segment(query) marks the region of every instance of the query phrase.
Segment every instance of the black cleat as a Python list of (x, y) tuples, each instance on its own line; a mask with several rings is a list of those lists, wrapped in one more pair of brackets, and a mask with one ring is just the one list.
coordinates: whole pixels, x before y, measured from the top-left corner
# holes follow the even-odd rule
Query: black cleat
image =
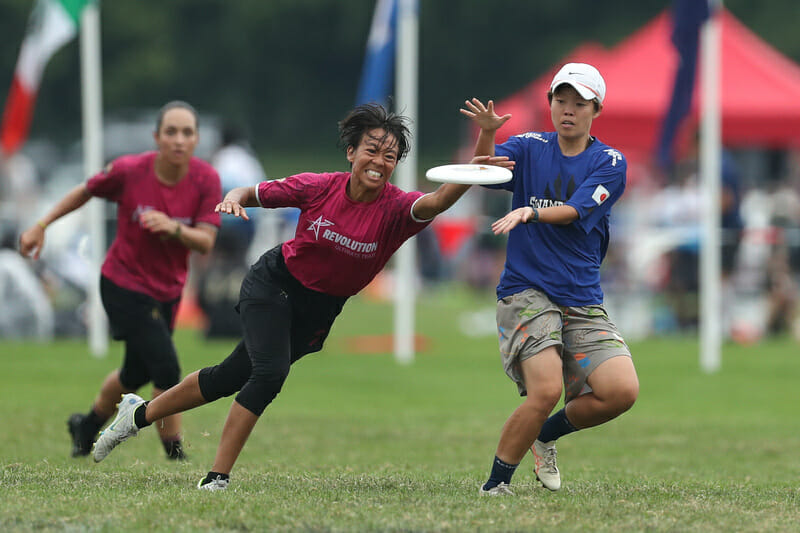
[(72, 457), (80, 457), (89, 455), (92, 449), (93, 441), (93, 435), (86, 434), (84, 427), (85, 415), (77, 413), (70, 416), (68, 420), (68, 429), (71, 436), (73, 445), (71, 453)]
[(178, 441), (172, 441), (168, 443), (163, 443), (165, 448), (168, 459), (178, 461), (184, 461), (188, 459), (183, 449), (182, 443), (179, 439)]

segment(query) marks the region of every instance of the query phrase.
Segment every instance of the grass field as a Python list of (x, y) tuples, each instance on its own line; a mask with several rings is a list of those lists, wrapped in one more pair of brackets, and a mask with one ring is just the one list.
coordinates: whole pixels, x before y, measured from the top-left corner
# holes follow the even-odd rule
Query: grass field
[[(467, 338), (457, 330), (457, 318), (462, 309), (491, 305), (491, 298), (441, 290), (422, 298), (418, 307), (418, 328), (430, 343), (413, 365), (399, 366), (388, 353), (362, 354), (351, 350), (354, 335), (391, 333), (391, 305), (358, 298), (349, 302), (324, 351), (296, 363), (284, 389), (259, 422), (235, 468), (230, 491), (204, 494), (193, 487), (211, 465), (230, 398), (185, 414), (185, 439), (191, 459), (181, 465), (166, 461), (152, 428), (126, 443), (101, 464), (70, 458), (65, 421), (70, 413), (87, 409), (104, 375), (119, 363), (121, 347), (114, 343), (107, 359), (90, 358), (82, 341), (37, 344), (0, 342), (0, 421), (0, 531), (198, 531), (797, 531), (800, 527), (800, 437), (799, 426), (800, 351), (793, 340), (774, 340), (747, 347), (725, 345), (722, 371), (708, 376), (698, 371), (697, 339), (670, 338), (632, 344), (641, 383), (641, 397), (631, 412), (604, 426), (570, 435), (558, 443), (564, 489), (554, 494), (536, 485), (529, 455), (514, 477), (514, 498), (481, 498), (476, 491), (486, 477), (502, 423), (519, 402), (514, 386), (502, 373), (494, 337)], [(185, 372), (219, 361), (234, 342), (206, 342), (194, 331), (179, 331), (176, 337)]]

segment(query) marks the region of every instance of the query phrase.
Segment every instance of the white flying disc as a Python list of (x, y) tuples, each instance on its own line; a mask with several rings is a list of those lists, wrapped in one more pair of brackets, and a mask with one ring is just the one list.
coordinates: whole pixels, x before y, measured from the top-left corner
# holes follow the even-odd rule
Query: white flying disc
[(504, 183), (512, 180), (512, 172), (508, 169), (499, 166), (480, 164), (449, 164), (431, 168), (426, 173), (426, 177), (431, 181), (447, 183), (470, 184), (475, 184), (482, 185)]

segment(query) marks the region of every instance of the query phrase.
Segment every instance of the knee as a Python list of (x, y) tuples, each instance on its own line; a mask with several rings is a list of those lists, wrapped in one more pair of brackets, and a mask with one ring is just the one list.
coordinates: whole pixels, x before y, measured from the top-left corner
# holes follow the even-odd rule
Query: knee
[(639, 385), (637, 380), (620, 385), (617, 389), (613, 397), (617, 409), (620, 414), (628, 410), (633, 406), (637, 399), (639, 394)]
[(215, 365), (217, 366), (203, 368), (198, 374), (198, 385), (202, 396), (205, 401), (210, 403), (220, 398), (229, 396), (239, 391), (247, 380), (248, 374), (240, 372), (234, 372), (222, 365)]
[(535, 390), (528, 390), (528, 395), (525, 402), (531, 407), (541, 411), (548, 415), (558, 403), (561, 397), (562, 391), (561, 383), (540, 384)]

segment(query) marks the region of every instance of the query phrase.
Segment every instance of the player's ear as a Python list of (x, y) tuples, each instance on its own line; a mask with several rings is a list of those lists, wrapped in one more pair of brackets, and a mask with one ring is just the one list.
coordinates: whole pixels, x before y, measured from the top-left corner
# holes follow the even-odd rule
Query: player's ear
[(355, 147), (351, 145), (347, 147), (346, 154), (347, 160), (352, 164), (354, 160)]
[(604, 108), (603, 104), (595, 100), (595, 111), (593, 117), (593, 118), (597, 118), (601, 113)]

